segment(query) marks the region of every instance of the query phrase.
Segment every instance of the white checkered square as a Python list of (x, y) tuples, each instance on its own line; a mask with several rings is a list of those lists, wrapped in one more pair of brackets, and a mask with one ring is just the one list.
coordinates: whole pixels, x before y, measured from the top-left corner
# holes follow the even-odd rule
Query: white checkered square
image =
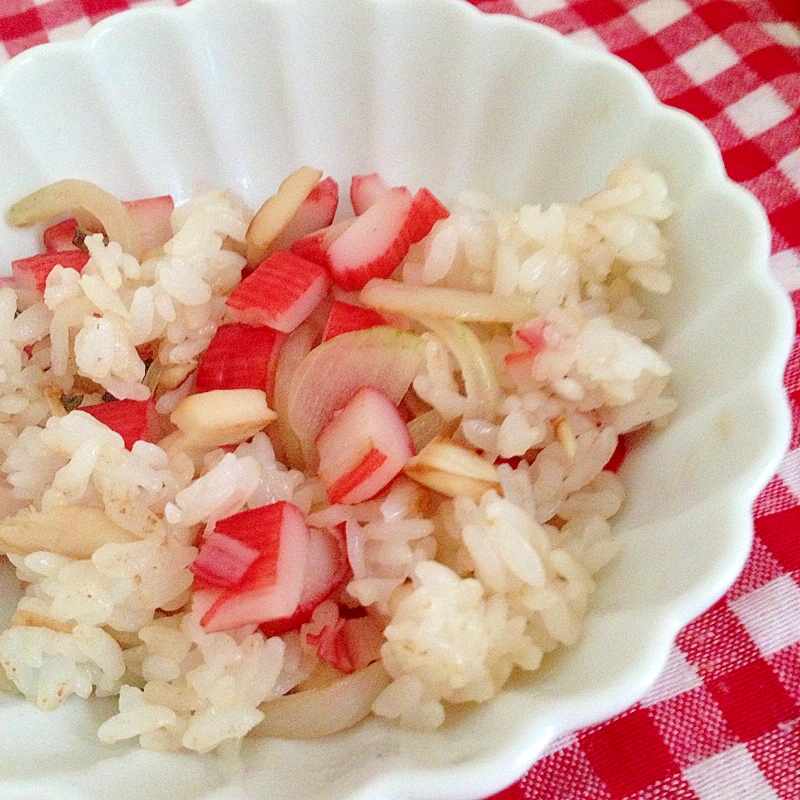
[(665, 668), (655, 683), (641, 700), (642, 706), (649, 706), (667, 700), (692, 689), (699, 687), (702, 682), (692, 665), (687, 661), (684, 655), (677, 647), (673, 646), (670, 651)]
[(714, 36), (684, 53), (675, 60), (681, 67), (697, 84), (704, 83), (738, 63), (740, 59), (737, 53), (719, 36)]
[(514, 5), (525, 15), (529, 17), (535, 17), (547, 13), (563, 9), (567, 6), (566, 0), (514, 0)]
[(72, 22), (59, 27), (54, 28), (48, 31), (49, 40), (53, 42), (64, 41), (79, 38), (91, 28), (91, 23), (88, 18), (82, 17)]
[(778, 469), (778, 474), (790, 492), (800, 501), (800, 449), (794, 449), (787, 453), (784, 457)]
[(790, 153), (777, 163), (779, 167), (798, 190), (800, 192), (800, 146), (797, 149)]
[(764, 23), (763, 27), (766, 32), (779, 43), (788, 47), (800, 47), (800, 27), (797, 26), (790, 22), (783, 22), (779, 23)]
[(743, 800), (778, 800), (778, 796), (769, 784), (750, 755), (745, 745), (740, 744), (707, 759), (687, 767), (683, 773), (699, 800), (732, 800), (737, 797)]
[(642, 4), (632, 9), (630, 13), (641, 26), (650, 34), (655, 34), (692, 12), (690, 6), (682, 0), (648, 0)]
[(764, 657), (768, 657), (781, 650), (800, 641), (800, 588), (790, 575), (786, 574), (729, 603), (730, 607), (738, 617)]
[(567, 35), (571, 40), (592, 49), (597, 50), (607, 51), (608, 47), (602, 39), (593, 29), (586, 28), (574, 32)]
[(726, 109), (727, 114), (745, 137), (752, 138), (773, 127), (789, 117), (793, 113), (791, 107), (786, 104), (770, 85), (765, 84), (741, 98)]
[(773, 255), (770, 260), (770, 266), (773, 274), (781, 284), (785, 291), (792, 292), (800, 288), (800, 256), (793, 250), (787, 250)]

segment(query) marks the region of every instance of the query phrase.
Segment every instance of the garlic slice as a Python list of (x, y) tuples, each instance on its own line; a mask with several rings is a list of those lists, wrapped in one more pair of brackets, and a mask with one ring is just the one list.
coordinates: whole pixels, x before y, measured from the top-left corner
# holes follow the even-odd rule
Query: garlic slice
[(466, 496), (478, 502), (486, 491), (493, 489), (502, 495), (502, 488), (494, 465), (473, 451), (442, 437), (436, 437), (417, 454), (406, 462), (404, 473), (417, 482), (425, 486), (449, 497)]

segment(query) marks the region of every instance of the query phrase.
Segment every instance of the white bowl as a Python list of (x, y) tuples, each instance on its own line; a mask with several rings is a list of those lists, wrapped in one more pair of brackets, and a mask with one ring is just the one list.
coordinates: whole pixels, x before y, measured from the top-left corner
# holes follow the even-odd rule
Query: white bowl
[[(81, 176), (127, 198), (168, 192), (183, 200), (202, 184), (233, 188), (255, 206), (299, 163), (312, 163), (342, 181), (354, 173), (379, 170), (392, 182), (428, 186), (447, 201), (469, 186), (521, 201), (575, 200), (600, 188), (612, 167), (627, 156), (640, 155), (665, 175), (680, 209), (669, 226), (675, 290), (653, 307), (664, 326), (661, 348), (675, 369), (672, 390), (680, 405), (668, 428), (641, 441), (623, 466), (631, 497), (617, 523), (623, 554), (604, 574), (582, 641), (480, 708), (460, 711), (433, 734), (402, 731), (374, 719), (338, 736), (305, 743), (254, 741), (245, 744), (241, 769), (232, 771), (210, 757), (162, 754), (102, 745), (95, 737), (97, 724), (112, 712), (111, 701), (71, 702), (58, 712), (42, 713), (11, 695), (0, 695), (0, 792), (4, 799), (73, 800), (280, 798), (480, 798), (519, 778), (557, 734), (606, 719), (638, 700), (657, 677), (677, 632), (725, 592), (744, 564), (752, 540), (751, 503), (774, 471), (788, 443), (789, 421), (781, 377), (794, 330), (791, 306), (768, 274), (769, 227), (756, 200), (726, 178), (714, 141), (694, 118), (659, 104), (641, 76), (616, 58), (583, 49), (547, 29), (509, 17), (484, 15), (457, 0), (197, 0), (180, 9), (152, 8), (116, 15), (78, 42), (33, 48), (0, 70), (0, 208), (55, 178)], [(0, 264), (35, 251), (36, 233), (0, 227)]]

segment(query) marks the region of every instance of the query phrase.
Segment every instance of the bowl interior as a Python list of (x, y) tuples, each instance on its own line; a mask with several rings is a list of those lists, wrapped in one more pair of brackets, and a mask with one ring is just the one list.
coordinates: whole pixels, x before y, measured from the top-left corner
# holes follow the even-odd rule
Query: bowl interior
[[(574, 201), (600, 188), (618, 161), (636, 155), (664, 173), (679, 207), (669, 229), (675, 291), (650, 306), (664, 324), (660, 345), (674, 369), (673, 392), (681, 405), (667, 428), (641, 437), (622, 470), (631, 494), (616, 526), (625, 544), (620, 559), (606, 570), (582, 642), (481, 708), (460, 710), (440, 731), (428, 734), (401, 731), (373, 720), (328, 740), (303, 743), (247, 742), (239, 766), (199, 758), (106, 747), (95, 740), (95, 728), (110, 711), (109, 702), (75, 703), (48, 715), (0, 694), (0, 728), (13, 731), (0, 754), (0, 786), (19, 798), (33, 786), (45, 797), (123, 798), (276, 797), (477, 798), (498, 790), (524, 771), (556, 734), (609, 717), (637, 700), (654, 680), (680, 627), (715, 601), (732, 582), (745, 560), (751, 540), (750, 503), (774, 470), (787, 442), (788, 424), (781, 378), (792, 331), (790, 306), (766, 273), (770, 231), (759, 205), (724, 177), (718, 152), (699, 122), (657, 103), (642, 77), (618, 60), (579, 48), (541, 26), (481, 14), (457, 0), (198, 0), (179, 10), (153, 8), (114, 17), (79, 42), (28, 51), (0, 70), (0, 207), (45, 183), (65, 176), (93, 180), (123, 198), (169, 193), (181, 201), (203, 186), (234, 189), (255, 207), (300, 163), (314, 164), (346, 185), (351, 174), (378, 170), (391, 182), (427, 186), (448, 202), (463, 188), (479, 188), (521, 202)], [(0, 266), (36, 250), (38, 233), (1, 224)], [(16, 584), (9, 569), (0, 572), (3, 588)]]

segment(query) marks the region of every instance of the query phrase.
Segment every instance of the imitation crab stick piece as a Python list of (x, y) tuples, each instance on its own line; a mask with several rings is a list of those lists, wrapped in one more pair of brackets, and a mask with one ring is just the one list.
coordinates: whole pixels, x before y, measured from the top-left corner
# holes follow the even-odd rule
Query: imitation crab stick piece
[[(207, 632), (218, 632), (289, 616), (295, 611), (301, 599), (307, 566), (310, 534), (302, 510), (288, 502), (281, 502), (247, 510), (218, 521), (214, 530), (256, 551), (258, 555), (246, 569), (236, 585), (219, 591), (206, 589), (195, 593), (208, 608), (201, 618), (201, 624)], [(203, 545), (198, 556), (202, 557)]]
[(234, 311), (239, 321), (251, 325), (266, 325), (285, 333), (290, 333), (306, 319), (326, 295), (330, 286), (330, 279), (326, 270), (317, 264), (290, 252), (276, 250), (236, 287), (226, 301), (227, 307)]
[(324, 529), (310, 528), (309, 545), (306, 570), (301, 597), (295, 610), (291, 615), (265, 622), (258, 627), (265, 636), (281, 635), (291, 630), (295, 630), (310, 620), (314, 611), (318, 606), (346, 584), (352, 574), (347, 554), (346, 542), (343, 530), (338, 528), (330, 530)]
[(386, 318), (373, 309), (365, 308), (338, 300), (334, 300), (323, 332), (322, 340), (325, 341), (341, 334), (352, 331), (387, 325)]
[(387, 395), (374, 387), (364, 386), (338, 411), (322, 430), (316, 441), (319, 458), (318, 474), (327, 492), (331, 503), (355, 504), (375, 496), (397, 476), (413, 453), (413, 445), (405, 424), (396, 406)]
[(39, 254), (21, 259), (11, 261), (12, 272), (17, 288), (22, 291), (43, 294), (46, 286), (47, 277), (56, 265), (81, 272), (89, 259), (89, 253), (78, 250)]
[(43, 232), (43, 242), (46, 252), (51, 252), (69, 250), (78, 250), (75, 240), (77, 233), (77, 221), (73, 218), (69, 218), (49, 226)]
[(356, 215), (360, 215), (370, 207), (377, 199), (388, 191), (390, 187), (382, 177), (377, 173), (362, 175), (353, 175), (351, 179), (350, 192), (350, 198), (353, 209)]
[(348, 674), (356, 672), (380, 659), (380, 649), (385, 640), (383, 633), (385, 621), (369, 613), (356, 616), (344, 617), (339, 612), (334, 620), (325, 624), (317, 634), (306, 633), (306, 642), (310, 645), (314, 646), (320, 659), (325, 663), (342, 673)]
[(286, 335), (268, 326), (252, 326), (240, 323), (220, 325), (201, 359), (196, 375), (196, 392), (203, 392), (221, 389), (259, 389), (265, 391), (268, 398), (272, 396), (278, 359)]
[(250, 567), (260, 556), (260, 550), (218, 530), (214, 531), (204, 538), (197, 557), (189, 567), (194, 575), (194, 589), (229, 588), (239, 585)]
[(96, 405), (83, 407), (80, 410), (89, 414), (122, 436), (127, 449), (131, 450), (135, 442), (141, 440), (150, 442), (152, 429), (154, 424), (155, 404), (152, 399), (142, 401), (130, 399), (113, 400)]
[(329, 271), (338, 285), (348, 291), (361, 289), (371, 277), (387, 278), (393, 273), (407, 253), (410, 243), (405, 230), (412, 204), (412, 195), (406, 187), (394, 187), (381, 196), (362, 214), (356, 217), (344, 231), (334, 239), (322, 254), (321, 262)]

